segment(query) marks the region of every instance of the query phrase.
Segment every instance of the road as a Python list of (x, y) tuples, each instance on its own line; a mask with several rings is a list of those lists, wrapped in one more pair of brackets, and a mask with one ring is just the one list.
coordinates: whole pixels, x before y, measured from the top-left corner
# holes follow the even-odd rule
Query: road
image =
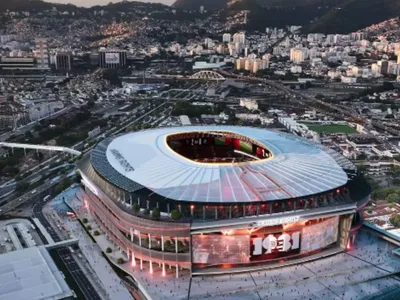
[[(256, 77), (239, 75), (220, 70), (219, 72), (223, 75), (249, 81), (267, 84), (277, 89), (282, 91), (290, 97), (293, 101), (298, 103), (304, 107), (314, 108), (318, 111), (322, 111), (329, 114), (334, 115), (339, 118), (348, 118), (354, 122), (365, 124), (370, 123), (374, 127), (388, 132), (399, 137), (400, 131), (393, 128), (387, 126), (380, 121), (372, 120), (370, 121), (352, 111), (339, 106), (316, 99), (316, 98), (305, 95), (298, 91), (286, 87), (278, 82), (261, 78)], [(338, 112), (336, 113), (332, 112), (332, 110)]]
[[(21, 182), (28, 183), (26, 184), (31, 184), (39, 180), (45, 179), (46, 177), (50, 180), (49, 176), (51, 171), (55, 169), (49, 169), (49, 164), (47, 164), (47, 165), (40, 168), (31, 174), (22, 179)], [(0, 186), (0, 203), (13, 201), (11, 200), (15, 198), (15, 188), (17, 183), (14, 181), (15, 182), (10, 182), (6, 185)], [(61, 160), (55, 160), (55, 162), (62, 163)], [(49, 163), (54, 161), (54, 159), (53, 159), (48, 162)], [(55, 177), (57, 175), (55, 175), (51, 177)]]
[[(55, 250), (60, 257), (74, 280), (84, 295), (87, 300), (101, 300), (99, 295), (78, 264), (75, 260), (70, 251), (67, 247), (60, 247)], [(43, 208), (46, 203), (39, 201), (34, 206), (33, 211), (33, 215), (40, 221), (51, 237), (56, 243), (62, 241), (62, 240), (50, 224), (46, 218), (43, 213)]]
[(4, 205), (0, 208), (0, 215), (2, 215), (16, 209), (17, 207), (30, 201), (33, 199), (37, 198), (40, 194), (45, 193), (59, 182), (62, 178), (60, 176), (59, 180), (50, 181), (46, 182), (42, 185), (33, 190), (28, 192), (14, 200)]
[(0, 135), (0, 141), (3, 142), (7, 140), (10, 136), (18, 136), (24, 134), (29, 130), (33, 130), (34, 126), (38, 124), (40, 120), (47, 119), (47, 118), (52, 119), (62, 115), (68, 112), (72, 107), (68, 107), (58, 111), (51, 115), (47, 117), (43, 118), (31, 123), (21, 127), (13, 131), (10, 131)]
[[(163, 103), (143, 114), (139, 118), (133, 117), (126, 120), (117, 127), (114, 127), (99, 133), (96, 137), (88, 138), (72, 146), (71, 148), (76, 148), (99, 136), (106, 136), (115, 135), (123, 131), (128, 127), (143, 119), (158, 109), (162, 107), (169, 102), (163, 102)], [(48, 182), (43, 185), (35, 189), (38, 192), (31, 194), (29, 192), (15, 200), (9, 202), (0, 208), (0, 215), (15, 209), (19, 206), (25, 203), (32, 198), (33, 194), (37, 194), (47, 189), (56, 184)], [(38, 165), (26, 171), (25, 173), (29, 171), (32, 173), (38, 169), (41, 170), (27, 177), (27, 179), (30, 180), (40, 175), (44, 169), (45, 171), (51, 163), (56, 162), (63, 163), (63, 154), (58, 154), (53, 157)], [(0, 188), (0, 192), (6, 186), (14, 183), (14, 180), (10, 180), (2, 185)], [(90, 151), (94, 146), (94, 145), (84, 150), (84, 152)], [(5, 190), (7, 192), (11, 191), (8, 186)], [(4, 201), (6, 199), (1, 199)]]

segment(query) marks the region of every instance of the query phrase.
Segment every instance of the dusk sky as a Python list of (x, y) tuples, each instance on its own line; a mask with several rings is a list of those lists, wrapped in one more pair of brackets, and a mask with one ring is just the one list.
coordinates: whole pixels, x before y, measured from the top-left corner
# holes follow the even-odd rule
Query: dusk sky
[[(105, 5), (111, 2), (115, 3), (123, 0), (45, 0), (46, 2), (59, 3), (63, 3), (65, 4), (70, 3), (79, 6), (85, 6), (87, 7), (95, 5)], [(174, 0), (136, 0), (134, 1), (145, 2), (153, 2), (163, 3), (169, 5), (176, 1)]]

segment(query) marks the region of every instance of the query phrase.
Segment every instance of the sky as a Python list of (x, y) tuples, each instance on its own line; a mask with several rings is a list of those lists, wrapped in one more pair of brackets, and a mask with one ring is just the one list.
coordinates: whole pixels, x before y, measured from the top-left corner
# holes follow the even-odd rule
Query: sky
[[(65, 4), (70, 3), (78, 6), (82, 6), (89, 7), (95, 5), (105, 5), (111, 2), (115, 3), (123, 0), (45, 0), (46, 2), (59, 3), (63, 3)], [(145, 2), (153, 2), (161, 3), (169, 5), (176, 1), (174, 0), (136, 0), (134, 1)]]

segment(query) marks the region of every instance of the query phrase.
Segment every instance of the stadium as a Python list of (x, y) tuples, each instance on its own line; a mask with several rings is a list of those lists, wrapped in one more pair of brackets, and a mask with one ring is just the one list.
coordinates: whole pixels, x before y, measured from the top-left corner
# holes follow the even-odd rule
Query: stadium
[(91, 214), (110, 240), (122, 250), (132, 262), (132, 266), (142, 267), (147, 263), (151, 272), (155, 266), (161, 268), (164, 275), (166, 268), (175, 268), (177, 276), (180, 269), (189, 269), (192, 275), (232, 273), (293, 264), (316, 259), (344, 251), (353, 244), (357, 231), (362, 226), (361, 211), (368, 201), (371, 192), (370, 187), (358, 170), (349, 160), (332, 150), (293, 135), (258, 128), (227, 126), (192, 126), (184, 127), (163, 128), (134, 132), (103, 140), (79, 161), (78, 165), (85, 191), (85, 202)]

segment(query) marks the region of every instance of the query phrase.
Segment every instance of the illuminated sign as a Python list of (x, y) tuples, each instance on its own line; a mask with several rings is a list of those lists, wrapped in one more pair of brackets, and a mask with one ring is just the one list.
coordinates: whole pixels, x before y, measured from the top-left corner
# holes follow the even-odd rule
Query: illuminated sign
[(105, 63), (108, 64), (119, 64), (120, 60), (120, 56), (119, 53), (112, 52), (114, 53), (105, 53)]
[(266, 238), (255, 238), (252, 240), (253, 246), (253, 250), (252, 255), (256, 255), (269, 254), (276, 250), (280, 252), (286, 252), (290, 250), (294, 250), (299, 249), (300, 241), (300, 232), (295, 232), (290, 234), (288, 233), (284, 233), (277, 237), (273, 234), (269, 234)]
[(114, 149), (111, 149), (111, 153), (112, 153), (119, 163), (124, 169), (127, 172), (134, 171), (134, 169), (128, 162), (121, 154), (118, 150)]
[(283, 224), (299, 222), (300, 218), (299, 216), (292, 216), (294, 217), (290, 217), (275, 219), (270, 219), (259, 221), (253, 223), (253, 226), (263, 227), (266, 226), (271, 226)]

